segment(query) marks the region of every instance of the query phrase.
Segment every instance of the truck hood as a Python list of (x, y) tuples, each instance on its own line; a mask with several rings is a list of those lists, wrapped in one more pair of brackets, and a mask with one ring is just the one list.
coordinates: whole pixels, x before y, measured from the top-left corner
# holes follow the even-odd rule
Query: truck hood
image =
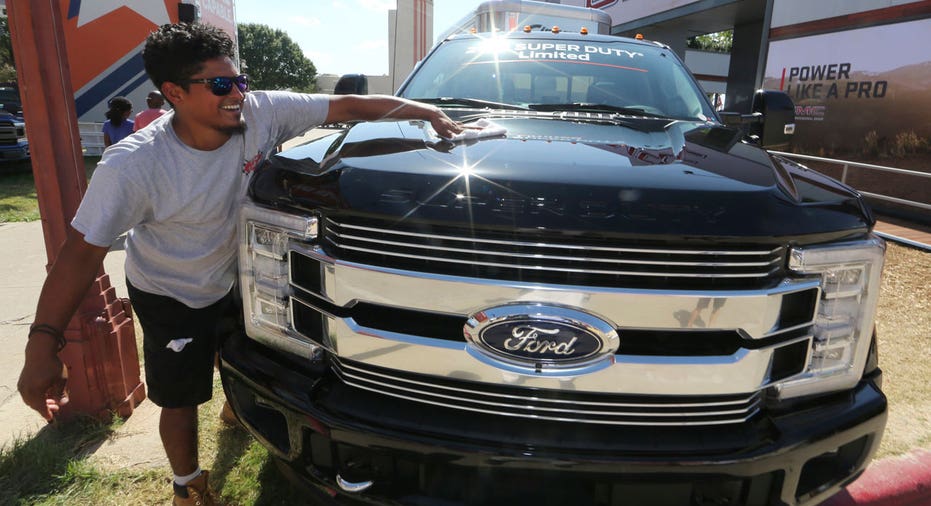
[(451, 142), (438, 138), (428, 123), (413, 121), (362, 123), (275, 156), (256, 176), (252, 197), (268, 205), (369, 217), (383, 220), (466, 225), (483, 228), (557, 230), (566, 233), (597, 233), (641, 239), (667, 237), (763, 242), (812, 243), (859, 235), (869, 230), (874, 221), (856, 192), (836, 181), (742, 141), (740, 131), (716, 124), (583, 113), (517, 113), (491, 119), (506, 132), (497, 136)]

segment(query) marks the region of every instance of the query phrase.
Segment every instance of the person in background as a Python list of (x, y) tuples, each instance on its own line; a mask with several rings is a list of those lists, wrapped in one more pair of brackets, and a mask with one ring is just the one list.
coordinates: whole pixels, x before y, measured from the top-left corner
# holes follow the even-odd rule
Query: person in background
[(44, 283), (26, 345), (26, 358), (17, 387), (25, 403), (51, 421), (67, 401), (66, 378), (58, 352), (67, 344), (63, 332), (92, 283), (113, 241), (127, 230), (125, 270), (129, 295), (142, 330), (148, 399), (161, 408), (158, 430), (174, 476), (174, 506), (212, 505), (219, 502), (208, 486), (208, 472), (200, 468), (198, 454), (198, 406), (212, 397), (214, 358), (229, 322), (243, 317), (236, 309), (234, 290), (237, 254), (237, 218), (253, 173), (273, 154), (276, 146), (321, 124), (384, 119), (428, 121), (440, 137), (450, 138), (464, 129), (435, 106), (386, 95), (330, 95), (269, 91), (249, 91), (248, 79), (235, 65), (233, 41), (224, 31), (206, 24), (166, 24), (148, 36), (142, 55), (147, 74), (172, 108), (166, 116), (104, 151), (58, 255)]
[(167, 112), (162, 107), (164, 104), (164, 98), (159, 91), (153, 90), (147, 95), (146, 102), (148, 108), (135, 116), (133, 131), (139, 131), (153, 121)]
[(107, 120), (103, 125), (104, 141), (104, 146), (108, 147), (118, 142), (133, 132), (133, 121), (129, 120), (133, 107), (132, 102), (128, 99), (120, 95), (109, 100), (108, 105), (109, 108), (106, 114)]

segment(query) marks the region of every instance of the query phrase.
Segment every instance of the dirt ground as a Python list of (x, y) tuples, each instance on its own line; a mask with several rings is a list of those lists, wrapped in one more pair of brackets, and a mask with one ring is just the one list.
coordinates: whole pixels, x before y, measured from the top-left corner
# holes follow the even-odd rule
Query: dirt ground
[(880, 366), (884, 372), (883, 389), (889, 400), (889, 419), (878, 457), (902, 454), (916, 447), (931, 448), (931, 382), (927, 379), (931, 366), (931, 252), (891, 243), (887, 244), (886, 264), (884, 269), (877, 318), (877, 330), (879, 338)]

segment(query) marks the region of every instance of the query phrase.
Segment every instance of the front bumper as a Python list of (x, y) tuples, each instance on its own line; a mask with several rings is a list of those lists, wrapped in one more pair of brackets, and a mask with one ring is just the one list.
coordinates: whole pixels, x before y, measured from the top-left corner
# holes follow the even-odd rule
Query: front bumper
[[(221, 352), (221, 373), (226, 394), (246, 428), (293, 471), (343, 502), (353, 504), (722, 504), (817, 504), (859, 476), (878, 446), (886, 421), (886, 400), (878, 387), (879, 373), (860, 382), (854, 390), (798, 405), (783, 413), (767, 411), (744, 424), (713, 427), (600, 427), (472, 414), (382, 396), (344, 385), (333, 375), (324, 358), (311, 362), (276, 352), (242, 335), (228, 341)], [(346, 492), (356, 485), (364, 491)]]
[(24, 145), (20, 144), (21, 145), (9, 145), (0, 147), (0, 160), (22, 160), (30, 157), (29, 147), (28, 144)]

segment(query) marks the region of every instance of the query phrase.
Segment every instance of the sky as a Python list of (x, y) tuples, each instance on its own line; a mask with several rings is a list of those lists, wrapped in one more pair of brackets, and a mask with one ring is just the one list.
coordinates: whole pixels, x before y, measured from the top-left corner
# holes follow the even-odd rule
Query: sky
[[(388, 73), (388, 11), (397, 5), (394, 0), (235, 0), (236, 22), (263, 24), (283, 31), (300, 46), (304, 53), (314, 64), (319, 74), (333, 74), (360, 73), (370, 75), (383, 75)], [(474, 9), (483, 0), (434, 0), (434, 38), (441, 34), (450, 26)]]

